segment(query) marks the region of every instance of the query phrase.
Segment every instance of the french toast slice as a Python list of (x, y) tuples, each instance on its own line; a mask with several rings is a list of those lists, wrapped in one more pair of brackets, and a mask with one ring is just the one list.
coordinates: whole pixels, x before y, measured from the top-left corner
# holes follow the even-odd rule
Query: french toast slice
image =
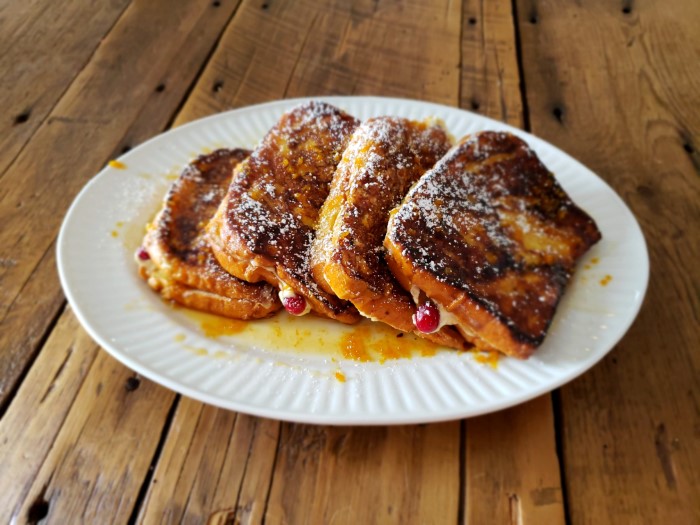
[(351, 301), (362, 315), (376, 321), (380, 321), (405, 332), (412, 332), (442, 345), (463, 349), (466, 342), (454, 328), (446, 327), (431, 334), (424, 334), (415, 329), (412, 320), (416, 307), (410, 295), (393, 277), (385, 261), (383, 244), (390, 210), (399, 204), (413, 183), (450, 149), (451, 142), (445, 130), (438, 124), (391, 117), (377, 117), (363, 122), (355, 131), (336, 170), (328, 197), (322, 207), (312, 251), (312, 272), (319, 285), (343, 299)]
[(327, 196), (333, 174), (351, 135), (359, 123), (355, 118), (324, 102), (310, 102), (298, 106), (285, 113), (250, 156), (237, 168), (225, 199), (207, 228), (212, 249), (222, 266), (237, 277), (252, 282), (264, 280), (278, 287), (285, 309), (296, 315), (302, 315), (310, 311), (346, 323), (358, 322), (359, 315), (352, 304), (319, 287), (312, 275), (310, 267), (310, 250), (315, 237), (319, 211)]
[(464, 337), (478, 348), (495, 351), (525, 359), (542, 343), (577, 261), (601, 236), (593, 219), (577, 207), (526, 143), (512, 134), (500, 132), (482, 132), (463, 139), (416, 184), (390, 218), (385, 242), (389, 265), (402, 283), (425, 307), (427, 313), (438, 311), (441, 323), (454, 324)]
[(171, 186), (163, 202), (163, 206), (149, 226), (142, 245), (135, 257), (139, 265), (139, 273), (155, 291), (159, 292), (163, 298), (174, 301), (188, 307), (237, 319), (253, 319), (267, 316), (281, 307), (273, 287), (263, 283), (253, 284), (241, 280), (229, 274), (219, 265), (205, 239), (204, 227), (215, 212), (229, 185), (234, 168), (249, 155), (250, 151), (221, 149), (209, 154), (200, 156), (187, 166)]

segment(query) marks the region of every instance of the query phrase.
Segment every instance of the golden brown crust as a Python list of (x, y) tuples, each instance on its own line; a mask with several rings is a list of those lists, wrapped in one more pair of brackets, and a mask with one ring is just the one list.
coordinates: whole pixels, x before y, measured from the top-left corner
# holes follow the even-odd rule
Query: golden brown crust
[(206, 227), (207, 240), (214, 255), (221, 266), (229, 273), (251, 283), (257, 283), (264, 280), (278, 287), (278, 282), (274, 267), (261, 266), (266, 260), (254, 254), (245, 244), (240, 242), (240, 238), (232, 233), (225, 225), (225, 212), (228, 205), (226, 196), (215, 214)]
[(402, 275), (402, 284), (417, 287), (436, 303), (459, 319), (457, 327), (464, 336), (478, 347), (498, 351), (521, 358), (528, 357), (543, 340), (565, 287), (579, 257), (601, 237), (592, 219), (576, 206), (523, 141), (508, 133), (484, 132), (464, 139), (413, 188), (396, 214), (391, 217), (384, 244), (393, 272)]
[(159, 211), (143, 241), (143, 247), (151, 258), (147, 261), (140, 261), (139, 273), (151, 287), (167, 299), (175, 301), (189, 307), (238, 319), (248, 319), (264, 317), (279, 309), (280, 305), (274, 289), (266, 284), (250, 284), (230, 275), (217, 262), (205, 238), (204, 227), (216, 209), (227, 189), (234, 167), (248, 155), (248, 150), (222, 150), (199, 157), (189, 165), (172, 185), (165, 198), (163, 208)]
[(387, 261), (395, 274), (405, 276), (405, 285), (409, 290), (412, 285), (424, 293), (434, 302), (439, 305), (462, 321), (454, 327), (444, 327), (452, 330), (457, 329), (462, 336), (479, 350), (492, 351), (499, 351), (515, 357), (524, 358), (528, 357), (534, 349), (531, 345), (519, 343), (513, 339), (507, 328), (494, 316), (469, 298), (465, 292), (445, 284), (436, 279), (428, 272), (418, 270), (412, 265), (411, 261), (402, 256), (401, 250), (389, 240), (385, 243), (389, 256)]
[[(312, 269), (314, 276), (322, 287), (353, 303), (362, 315), (407, 332), (416, 331), (411, 319), (416, 309), (410, 296), (395, 280), (385, 262), (382, 245), (390, 210), (399, 203), (412, 184), (448, 150), (451, 144), (444, 128), (433, 124), (392, 117), (381, 117), (368, 120), (355, 130), (332, 181), (329, 195), (321, 210), (317, 232), (312, 251)], [(453, 329), (447, 328), (437, 334), (414, 333), (440, 344), (462, 349), (466, 342)]]
[(297, 107), (286, 113), (268, 133), (253, 153), (237, 170), (225, 201), (208, 229), (212, 246), (222, 266), (239, 278), (253, 281), (262, 279), (281, 288), (287, 287), (304, 296), (315, 313), (347, 323), (358, 322), (359, 315), (351, 303), (342, 300), (320, 287), (313, 277), (310, 268), (310, 252), (315, 233), (319, 211), (328, 194), (331, 179), (349, 138), (358, 123), (353, 117), (325, 103), (311, 102)]
[(263, 303), (256, 298), (246, 297), (228, 297), (190, 287), (176, 281), (159, 278), (158, 273), (151, 273), (142, 266), (138, 272), (148, 283), (150, 287), (160, 294), (163, 299), (175, 302), (186, 307), (235, 319), (246, 320), (260, 319), (271, 315), (281, 307), (275, 300), (275, 296), (271, 296), (271, 302)]

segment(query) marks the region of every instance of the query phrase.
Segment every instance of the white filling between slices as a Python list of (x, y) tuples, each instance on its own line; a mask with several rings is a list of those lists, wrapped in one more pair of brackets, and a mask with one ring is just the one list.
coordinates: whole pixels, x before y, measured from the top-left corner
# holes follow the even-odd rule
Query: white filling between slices
[(457, 316), (448, 311), (439, 304), (433, 301), (436, 305), (440, 313), (440, 319), (439, 324), (437, 330), (440, 330), (443, 326), (450, 325), (455, 325), (459, 324), (459, 320)]
[[(281, 282), (280, 289), (278, 295), (280, 299), (283, 303), (285, 298), (291, 298), (299, 296), (292, 288), (285, 284), (286, 283)], [(309, 303), (309, 301), (304, 298), (305, 302), (305, 309), (299, 314), (291, 314), (294, 315), (300, 316), (308, 314), (311, 310)]]
[(364, 314), (361, 310), (357, 309), (361, 316), (365, 317), (365, 318), (369, 319), (374, 322), (381, 322), (381, 320), (373, 316), (368, 315)]
[(270, 273), (270, 274), (274, 274), (275, 272), (274, 267), (267, 266), (262, 264), (255, 260), (246, 261), (246, 259), (244, 258), (237, 258), (238, 261), (247, 262), (248, 262), (249, 266), (253, 268), (261, 268)]
[(197, 289), (184, 290), (182, 295), (186, 297), (191, 296), (196, 296), (209, 297), (213, 299), (219, 299), (229, 301), (233, 299), (211, 292)]
[(148, 260), (141, 260), (136, 253), (134, 257), (139, 266), (145, 268), (149, 285), (156, 289), (159, 285), (162, 288), (169, 286), (174, 282), (170, 275), (169, 267), (162, 268), (155, 264), (150, 255)]
[(412, 285), (410, 289), (410, 293), (412, 297), (415, 304), (419, 306), (420, 296), (420, 290), (417, 286), (413, 285)]

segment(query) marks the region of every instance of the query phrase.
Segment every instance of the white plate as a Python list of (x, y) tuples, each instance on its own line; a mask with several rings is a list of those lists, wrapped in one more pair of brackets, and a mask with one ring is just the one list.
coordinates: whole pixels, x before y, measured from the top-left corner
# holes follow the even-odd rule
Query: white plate
[[(417, 101), (372, 97), (319, 97), (362, 119), (383, 114), (413, 118), (440, 117), (456, 137), (484, 129), (512, 131), (526, 140), (576, 202), (596, 220), (604, 239), (585, 256), (564, 298), (543, 346), (527, 362), (503, 357), (495, 368), (476, 361), (474, 354), (442, 351), (433, 356), (375, 362), (362, 362), (301, 352), (278, 343), (301, 330), (308, 338), (318, 336), (332, 346), (347, 328), (337, 323), (308, 317), (291, 323), (286, 315), (256, 325), (251, 333), (217, 338), (206, 337), (197, 321), (162, 302), (137, 275), (132, 253), (140, 243), (144, 224), (152, 217), (174, 175), (198, 153), (221, 146), (253, 147), (284, 111), (303, 100), (287, 100), (244, 108), (208, 117), (162, 134), (121, 157), (126, 169), (104, 168), (79, 194), (65, 218), (58, 240), (58, 267), (64, 291), (77, 317), (93, 338), (117, 359), (140, 374), (185, 395), (218, 406), (255, 415), (293, 421), (330, 424), (391, 424), (439, 421), (478, 415), (518, 404), (560, 386), (586, 371), (604, 356), (626, 332), (641, 306), (648, 280), (648, 257), (645, 242), (635, 218), (617, 194), (591, 171), (545, 141), (496, 121), (454, 108)], [(338, 370), (347, 378), (343, 383), (335, 376)], [(275, 331), (277, 343), (265, 337)], [(605, 286), (599, 282), (607, 276), (613, 277)]]

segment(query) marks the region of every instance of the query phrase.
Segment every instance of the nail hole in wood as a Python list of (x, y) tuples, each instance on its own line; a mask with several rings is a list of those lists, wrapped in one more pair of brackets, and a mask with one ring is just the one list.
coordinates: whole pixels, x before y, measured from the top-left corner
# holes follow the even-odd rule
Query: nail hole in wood
[(684, 149), (687, 153), (692, 154), (696, 151), (695, 150), (692, 145), (688, 143), (684, 143), (683, 146)]
[(534, 25), (538, 23), (538, 18), (536, 14), (532, 14), (529, 20), (529, 22)]
[(215, 82), (212, 88), (213, 93), (214, 92), (218, 92), (222, 90), (223, 86), (223, 82), (220, 81), (216, 81), (218, 82)]
[(622, 12), (625, 14), (630, 14), (632, 10), (631, 7), (627, 6), (625, 6), (624, 8), (623, 6)]
[(48, 515), (49, 511), (49, 504), (43, 497), (39, 497), (29, 508), (27, 514), (27, 518), (30, 523), (35, 523), (44, 519)]
[(261, 6), (261, 9), (266, 10), (268, 9), (269, 5), (267, 3), (263, 3)]
[(479, 110), (480, 106), (480, 103), (476, 100), (472, 99), (470, 105), (471, 103), (471, 109), (477, 111), (475, 110)]
[(654, 195), (654, 191), (651, 187), (647, 186), (649, 185), (639, 184), (636, 189), (639, 194), (643, 197), (647, 197), (647, 198), (655, 196)]
[(140, 384), (140, 380), (137, 376), (132, 376), (127, 379), (125, 383), (125, 389), (129, 392), (135, 391), (135, 390), (139, 388)]
[(471, 25), (476, 25), (477, 23), (477, 19), (475, 17), (471, 17), (468, 19), (468, 23)]
[(554, 116), (559, 122), (563, 122), (563, 110), (559, 107), (555, 107), (552, 112)]
[(30, 116), (30, 111), (25, 111), (15, 117), (14, 124), (16, 125), (21, 124), (27, 122)]
[(215, 7), (219, 7), (221, 5), (220, 1), (216, 0), (211, 4)]
[(162, 83), (158, 85), (155, 90), (157, 92), (163, 92), (165, 89), (166, 85)]

